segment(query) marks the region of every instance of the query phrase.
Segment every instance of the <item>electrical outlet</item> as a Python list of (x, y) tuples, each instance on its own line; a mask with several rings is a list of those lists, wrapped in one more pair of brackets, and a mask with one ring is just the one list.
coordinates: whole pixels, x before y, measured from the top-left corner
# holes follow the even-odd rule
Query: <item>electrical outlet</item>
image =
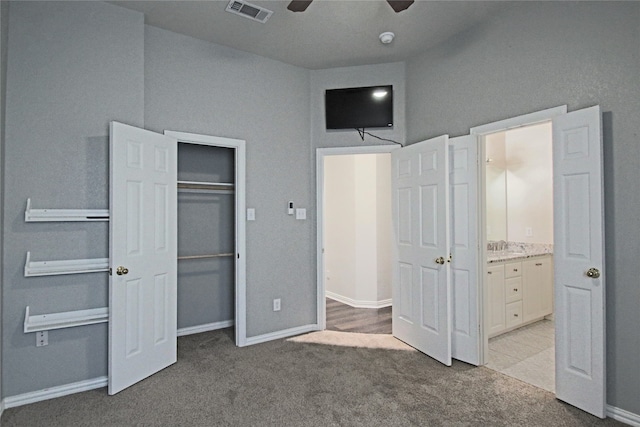
[(281, 309), (281, 299), (278, 298), (273, 300), (273, 311), (280, 311)]
[(36, 333), (36, 345), (37, 347), (46, 346), (48, 345), (48, 331), (39, 331), (37, 332)]
[(530, 237), (534, 236), (533, 235), (532, 227), (526, 227), (525, 230), (525, 236)]

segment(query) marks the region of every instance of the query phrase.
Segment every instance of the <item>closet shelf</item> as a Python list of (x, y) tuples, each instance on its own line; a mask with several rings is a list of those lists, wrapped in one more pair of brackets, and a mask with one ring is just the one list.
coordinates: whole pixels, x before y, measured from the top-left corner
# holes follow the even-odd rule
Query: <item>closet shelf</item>
[(31, 261), (31, 255), (28, 251), (24, 271), (24, 277), (72, 274), (84, 273), (103, 272), (108, 271), (109, 259), (106, 258), (71, 260), (51, 261)]
[(56, 313), (37, 315), (30, 315), (30, 309), (27, 305), (26, 310), (24, 324), (24, 333), (34, 332), (66, 328), (101, 323), (108, 322), (109, 312), (108, 307), (100, 308)]
[(25, 213), (25, 222), (38, 222), (83, 221), (109, 221), (109, 209), (32, 209), (31, 204), (31, 199), (28, 197)]

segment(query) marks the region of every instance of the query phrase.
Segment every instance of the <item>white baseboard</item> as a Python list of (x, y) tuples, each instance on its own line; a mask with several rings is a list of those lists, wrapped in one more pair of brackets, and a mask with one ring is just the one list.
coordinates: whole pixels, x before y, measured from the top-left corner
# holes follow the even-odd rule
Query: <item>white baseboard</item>
[(215, 330), (230, 327), (234, 325), (234, 320), (226, 320), (228, 321), (223, 321), (206, 324), (189, 327), (181, 328), (177, 330), (177, 336), (183, 336)]
[(4, 400), (4, 408), (11, 408), (37, 402), (64, 396), (67, 395), (86, 391), (104, 387), (108, 385), (108, 378), (105, 376), (92, 379), (64, 385), (47, 388), (45, 389), (13, 396), (6, 397)]
[(325, 291), (326, 297), (331, 299), (356, 308), (373, 308), (377, 309), (387, 307), (392, 305), (392, 300), (388, 299), (377, 301), (357, 300), (342, 296), (329, 291)]
[(310, 324), (284, 330), (256, 336), (247, 338), (245, 345), (252, 345), (283, 338), (287, 338), (292, 336), (299, 335), (305, 333), (314, 331), (318, 331), (319, 329), (317, 324)]
[(634, 427), (640, 427), (640, 415), (618, 408), (613, 406), (607, 405), (607, 416), (611, 418)]

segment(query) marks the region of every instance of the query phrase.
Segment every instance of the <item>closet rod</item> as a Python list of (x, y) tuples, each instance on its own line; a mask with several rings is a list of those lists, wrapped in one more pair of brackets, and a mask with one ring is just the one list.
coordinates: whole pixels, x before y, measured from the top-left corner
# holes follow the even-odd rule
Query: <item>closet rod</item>
[(180, 189), (197, 189), (220, 190), (234, 190), (234, 184), (230, 183), (201, 182), (188, 181), (178, 181), (177, 186)]
[(222, 253), (220, 254), (211, 254), (203, 255), (183, 256), (178, 256), (178, 260), (201, 259), (210, 258), (227, 257), (231, 257), (235, 255), (232, 253)]

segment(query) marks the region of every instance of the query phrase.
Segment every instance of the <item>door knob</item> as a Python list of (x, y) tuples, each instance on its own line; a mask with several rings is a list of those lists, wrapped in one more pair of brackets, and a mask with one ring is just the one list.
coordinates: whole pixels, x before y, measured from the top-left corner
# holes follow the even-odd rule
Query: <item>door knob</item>
[(120, 267), (117, 267), (116, 272), (117, 275), (124, 275), (128, 274), (128, 268), (122, 266), (118, 266)]
[(600, 276), (600, 271), (596, 268), (590, 268), (585, 273), (587, 277), (594, 278), (599, 278)]
[(435, 259), (435, 263), (441, 265), (445, 263), (445, 259), (443, 257), (439, 257)]

